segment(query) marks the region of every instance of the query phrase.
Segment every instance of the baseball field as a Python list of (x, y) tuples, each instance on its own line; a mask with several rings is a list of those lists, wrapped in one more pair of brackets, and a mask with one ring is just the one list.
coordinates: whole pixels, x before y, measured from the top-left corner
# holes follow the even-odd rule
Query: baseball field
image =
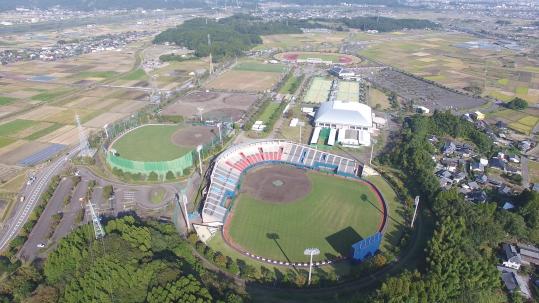
[(225, 230), (232, 243), (253, 254), (275, 260), (298, 262), (305, 259), (303, 252), (306, 247), (315, 247), (320, 249), (321, 253), (315, 260), (333, 259), (349, 255), (352, 244), (374, 234), (384, 222), (385, 209), (382, 200), (369, 184), (361, 181), (346, 179), (323, 173), (304, 170), (288, 166), (265, 166), (250, 170), (245, 176), (238, 196), (234, 202), (233, 210), (229, 216)]
[(118, 139), (112, 146), (119, 154), (122, 157), (130, 160), (141, 161), (167, 161), (176, 159), (184, 155), (193, 150), (196, 145), (206, 143), (210, 141), (215, 136), (213, 128), (207, 127), (192, 127), (186, 128), (176, 125), (147, 125), (129, 132)]

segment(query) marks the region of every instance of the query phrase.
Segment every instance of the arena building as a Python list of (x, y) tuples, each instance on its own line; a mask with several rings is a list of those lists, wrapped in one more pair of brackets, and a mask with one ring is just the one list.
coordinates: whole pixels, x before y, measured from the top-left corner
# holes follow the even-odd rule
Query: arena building
[(313, 144), (317, 143), (320, 132), (323, 128), (327, 128), (331, 129), (328, 141), (328, 145), (332, 145), (336, 142), (348, 147), (370, 146), (371, 142), (371, 134), (374, 130), (373, 123), (373, 114), (371, 108), (367, 105), (362, 103), (352, 102), (331, 101), (322, 103), (315, 116), (314, 123), (315, 128), (311, 142)]

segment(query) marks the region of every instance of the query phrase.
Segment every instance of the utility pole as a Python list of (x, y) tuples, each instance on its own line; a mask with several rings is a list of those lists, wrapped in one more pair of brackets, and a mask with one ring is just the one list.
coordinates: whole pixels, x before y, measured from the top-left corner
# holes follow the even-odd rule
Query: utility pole
[(222, 123), (218, 123), (217, 125), (219, 133), (219, 138), (221, 146), (223, 144), (221, 130)]
[(416, 216), (418, 208), (419, 202), (419, 196), (416, 196), (414, 201), (414, 205), (415, 207), (413, 216), (411, 224), (411, 228), (413, 228), (414, 223)]
[(371, 151), (369, 161), (369, 165), (373, 166), (372, 165), (373, 151), (375, 143), (376, 143), (376, 140), (373, 139), (371, 143)]
[[(182, 189), (181, 192), (181, 197), (184, 210), (186, 223), (187, 227), (187, 230), (189, 233), (190, 229), (190, 223), (187, 208), (187, 197), (185, 191), (185, 189)], [(180, 198), (180, 195), (179, 196)]]
[(308, 281), (308, 285), (312, 284), (311, 283), (312, 268), (312, 264), (313, 256), (316, 255), (320, 254), (320, 250), (317, 248), (308, 248), (304, 250), (304, 255), (306, 255), (310, 256), (309, 270)]

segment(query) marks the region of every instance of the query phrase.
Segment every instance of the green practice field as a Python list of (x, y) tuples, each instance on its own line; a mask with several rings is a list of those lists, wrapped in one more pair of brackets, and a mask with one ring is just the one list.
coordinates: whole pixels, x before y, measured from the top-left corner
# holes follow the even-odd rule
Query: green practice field
[(165, 161), (177, 159), (192, 150), (192, 147), (185, 147), (174, 144), (172, 140), (172, 135), (182, 127), (175, 125), (148, 125), (134, 130), (126, 134), (116, 141), (112, 147), (119, 153), (121, 157), (131, 160), (140, 161)]
[(350, 81), (339, 81), (338, 84), (338, 88), (336, 100), (348, 102), (359, 102), (359, 92), (360, 86), (358, 82)]
[(301, 261), (306, 259), (302, 252), (308, 247), (318, 247), (322, 253), (314, 259), (321, 260), (349, 254), (352, 244), (375, 233), (382, 219), (381, 209), (375, 193), (365, 184), (358, 182), (320, 173), (308, 172), (307, 175), (312, 185), (311, 192), (298, 200), (287, 203), (275, 203), (260, 201), (246, 193), (241, 193), (235, 201), (233, 216), (229, 224), (229, 233), (232, 239), (243, 248), (257, 255), (276, 260), (282, 260)]
[(246, 71), (267, 72), (282, 73), (286, 72), (286, 66), (281, 64), (266, 64), (255, 62), (243, 62), (234, 66), (234, 70)]

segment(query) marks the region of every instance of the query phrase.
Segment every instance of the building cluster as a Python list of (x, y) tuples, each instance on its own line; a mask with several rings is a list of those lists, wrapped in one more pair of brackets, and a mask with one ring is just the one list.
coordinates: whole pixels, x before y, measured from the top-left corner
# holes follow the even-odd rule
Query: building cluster
[(53, 46), (49, 47), (33, 48), (11, 49), (0, 51), (0, 63), (3, 65), (16, 62), (32, 60), (53, 61), (73, 57), (84, 54), (103, 51), (120, 50), (130, 43), (152, 34), (144, 30), (140, 32), (130, 31), (117, 34), (98, 36), (82, 40), (64, 41), (60, 41)]
[[(522, 266), (535, 266), (539, 265), (539, 248), (534, 246), (522, 243), (513, 244), (505, 243), (502, 246), (502, 264), (497, 267), (500, 273), (502, 281), (507, 289), (512, 293), (519, 293), (527, 299), (531, 299), (532, 295), (530, 290), (529, 283), (530, 277), (526, 274), (520, 271)], [(539, 284), (539, 281), (534, 281), (535, 286)]]

